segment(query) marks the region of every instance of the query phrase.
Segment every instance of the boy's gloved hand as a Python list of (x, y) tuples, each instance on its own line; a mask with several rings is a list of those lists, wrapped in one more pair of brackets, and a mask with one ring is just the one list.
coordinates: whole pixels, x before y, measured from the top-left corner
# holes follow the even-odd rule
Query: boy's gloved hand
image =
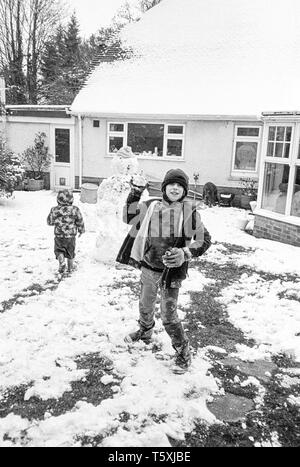
[(145, 178), (141, 176), (134, 176), (136, 177), (132, 177), (130, 181), (131, 189), (134, 192), (142, 194), (145, 189), (149, 186)]
[(167, 252), (163, 257), (163, 262), (166, 267), (171, 268), (180, 267), (185, 261), (185, 257), (184, 252), (182, 248), (172, 248), (172, 250)]

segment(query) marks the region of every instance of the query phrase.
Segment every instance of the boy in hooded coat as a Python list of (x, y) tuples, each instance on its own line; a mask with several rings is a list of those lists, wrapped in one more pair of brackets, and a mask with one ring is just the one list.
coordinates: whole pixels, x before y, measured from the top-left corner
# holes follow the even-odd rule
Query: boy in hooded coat
[(188, 262), (193, 258), (204, 254), (211, 244), (211, 237), (202, 222), (195, 202), (186, 199), (189, 187), (189, 178), (181, 169), (172, 169), (166, 173), (162, 186), (163, 199), (152, 199), (141, 203), (140, 199), (145, 187), (138, 187), (133, 185), (123, 212), (123, 220), (132, 227), (122, 246), (117, 258), (119, 263), (132, 265), (141, 269), (141, 290), (139, 304), (139, 329), (125, 337), (125, 342), (130, 343), (141, 340), (149, 344), (153, 332), (155, 304), (159, 287), (161, 294), (161, 318), (166, 331), (170, 337), (176, 353), (176, 360), (173, 369), (174, 373), (181, 374), (187, 371), (191, 363), (191, 356), (189, 342), (178, 316), (177, 311), (177, 304), (180, 286), (187, 274)]
[(47, 224), (50, 226), (54, 226), (54, 233), (55, 237), (54, 242), (54, 252), (59, 264), (59, 272), (63, 273), (66, 268), (65, 259), (67, 259), (68, 271), (71, 272), (73, 268), (73, 264), (75, 256), (76, 238), (78, 232), (80, 236), (85, 232), (85, 228), (83, 218), (80, 210), (77, 206), (73, 206), (74, 199), (71, 191), (65, 189), (59, 191), (57, 198), (57, 206), (52, 208), (47, 218)]

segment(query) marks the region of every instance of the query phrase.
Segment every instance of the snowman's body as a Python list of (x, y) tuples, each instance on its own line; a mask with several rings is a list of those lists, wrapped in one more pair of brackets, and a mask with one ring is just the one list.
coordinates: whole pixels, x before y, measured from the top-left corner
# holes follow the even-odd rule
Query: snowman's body
[[(95, 259), (99, 261), (106, 262), (114, 261), (125, 237), (130, 227), (123, 222), (123, 208), (129, 193), (132, 183), (143, 186), (148, 182), (140, 168), (136, 157), (126, 158), (115, 156), (112, 163), (113, 175), (102, 182), (98, 190), (97, 214), (98, 222), (98, 227), (95, 254)], [(142, 200), (150, 196), (146, 189), (142, 195)]]

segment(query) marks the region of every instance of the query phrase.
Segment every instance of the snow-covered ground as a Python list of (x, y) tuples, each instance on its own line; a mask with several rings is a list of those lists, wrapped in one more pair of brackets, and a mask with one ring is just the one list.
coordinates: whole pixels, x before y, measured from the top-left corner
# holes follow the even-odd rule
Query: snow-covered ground
[[(182, 376), (172, 374), (171, 369), (173, 350), (158, 318), (154, 340), (160, 349), (161, 359), (156, 358), (150, 346), (135, 344), (129, 351), (123, 340), (124, 335), (135, 328), (138, 315), (138, 303), (130, 287), (130, 281), (139, 282), (139, 271), (96, 262), (93, 255), (97, 232), (91, 221), (95, 207), (81, 204), (76, 194), (74, 203), (82, 208), (89, 231), (77, 241), (77, 270), (58, 284), (56, 274), (57, 266), (53, 251), (53, 230), (46, 225), (46, 217), (56, 198), (52, 192), (34, 193), (16, 192), (14, 200), (0, 202), (0, 400), (12, 386), (28, 385), (25, 400), (35, 397), (45, 400), (52, 398), (58, 399), (67, 391), (71, 390), (71, 382), (85, 379), (87, 370), (77, 369), (76, 357), (96, 352), (113, 360), (114, 370), (102, 377), (103, 384), (111, 384), (115, 395), (96, 406), (80, 400), (71, 411), (56, 418), (47, 412), (43, 421), (30, 421), (11, 414), (0, 421), (0, 445), (10, 445), (11, 441), (2, 439), (13, 439), (16, 445), (25, 444), (29, 446), (75, 446), (77, 436), (104, 436), (103, 446), (170, 446), (167, 434), (176, 439), (183, 439), (184, 433), (190, 431), (197, 418), (211, 424), (217, 421), (206, 405), (213, 395), (223, 391), (209, 371), (211, 364), (204, 348), (194, 356), (191, 370)], [(238, 220), (245, 215), (243, 210), (216, 207), (201, 211), (203, 220), (212, 235), (214, 243), (205, 258), (212, 263), (225, 264), (232, 260), (237, 266), (248, 265), (256, 272), (252, 274), (245, 273), (237, 283), (223, 290), (219, 300), (226, 306), (231, 322), (258, 343), (253, 349), (238, 345), (236, 355), (246, 360), (269, 358), (273, 353), (284, 352), (300, 362), (300, 315), (299, 310), (300, 284), (299, 269), (300, 249), (295, 247), (252, 237), (238, 228)], [(185, 319), (185, 307), (189, 304), (189, 291), (199, 291), (212, 281), (193, 268), (183, 287), (180, 299), (180, 318)], [(225, 244), (236, 244), (248, 249), (244, 252), (229, 255)], [(282, 274), (282, 279), (267, 283), (259, 272)], [(130, 415), (125, 429), (119, 418), (122, 412)], [(20, 295), (19, 303), (6, 307), (10, 300)], [(292, 279), (287, 274), (299, 274)], [(160, 421), (155, 423), (153, 415)], [(292, 403), (299, 404), (297, 398)]]

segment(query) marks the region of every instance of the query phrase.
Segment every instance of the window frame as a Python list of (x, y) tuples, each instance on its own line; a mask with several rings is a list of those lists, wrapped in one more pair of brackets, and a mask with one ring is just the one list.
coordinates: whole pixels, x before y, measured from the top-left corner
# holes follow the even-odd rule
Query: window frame
[[(137, 155), (138, 159), (145, 160), (160, 160), (181, 161), (185, 161), (185, 146), (186, 124), (184, 123), (173, 122), (151, 121), (142, 121), (138, 120), (122, 122), (123, 121), (107, 121), (107, 152), (106, 157), (112, 157), (117, 153), (110, 152), (110, 137), (123, 137), (123, 147), (128, 145), (128, 124), (155, 125), (164, 125), (163, 151), (163, 156), (147, 156)], [(182, 140), (182, 156), (167, 156), (168, 140)], [(110, 126), (112, 124), (124, 126), (123, 132), (114, 132), (110, 131)], [(175, 127), (173, 126), (182, 127), (182, 134), (169, 133), (169, 127)]]
[[(54, 159), (53, 163), (57, 166), (70, 166), (71, 164), (71, 158), (72, 154), (71, 153), (72, 149), (71, 144), (71, 128), (63, 126), (58, 126), (58, 125), (54, 127)], [(56, 137), (57, 139), (57, 131), (59, 131), (62, 130), (68, 131), (69, 137), (68, 145), (69, 151), (69, 161), (67, 162), (58, 161), (56, 151), (57, 147), (56, 143), (57, 143)]]
[[(268, 217), (293, 224), (300, 225), (300, 218), (296, 216), (291, 215), (292, 203), (294, 192), (294, 188), (296, 168), (300, 166), (300, 159), (298, 159), (298, 153), (300, 142), (300, 120), (288, 120), (284, 121), (279, 118), (266, 121), (264, 126), (262, 150), (261, 155), (261, 162), (259, 178), (260, 181), (258, 193), (257, 208), (256, 213)], [(284, 214), (280, 214), (273, 211), (270, 211), (262, 208), (263, 193), (264, 187), (264, 176), (266, 163), (270, 163), (288, 165), (290, 169), (286, 205)], [(267, 151), (269, 139), (269, 128), (272, 126), (280, 127), (278, 126), (292, 127), (292, 132), (291, 136), (289, 158), (279, 157), (274, 157), (267, 156)]]
[[(233, 153), (232, 159), (231, 174), (233, 177), (238, 175), (241, 177), (245, 176), (248, 177), (252, 175), (257, 175), (259, 168), (259, 158), (261, 146), (261, 136), (263, 128), (261, 125), (235, 125), (234, 130)], [(254, 170), (238, 169), (235, 168), (236, 148), (238, 142), (249, 142), (247, 143), (253, 142), (257, 143), (257, 148), (255, 168)], [(238, 136), (238, 132), (239, 128), (254, 128), (259, 130), (259, 136)]]

